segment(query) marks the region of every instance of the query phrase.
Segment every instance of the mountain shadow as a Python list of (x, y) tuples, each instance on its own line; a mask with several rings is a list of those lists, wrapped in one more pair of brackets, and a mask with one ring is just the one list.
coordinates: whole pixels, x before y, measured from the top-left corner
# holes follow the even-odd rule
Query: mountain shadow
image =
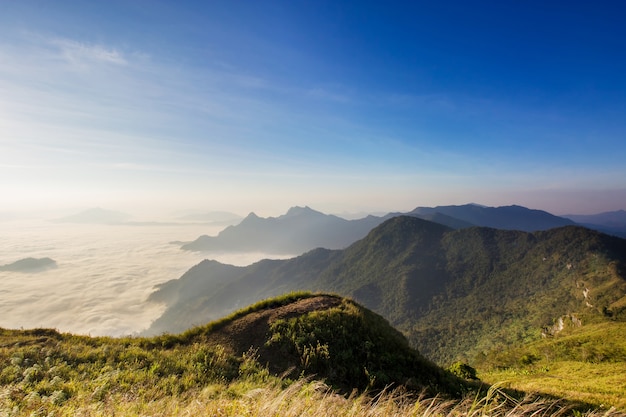
[(216, 318), (261, 299), (296, 290), (334, 292), (354, 299), (383, 316), (408, 337), (410, 343), (426, 356), (439, 363), (448, 363), (454, 360), (469, 360), (500, 345), (538, 339), (545, 327), (550, 327), (563, 315), (580, 312), (596, 319), (624, 319), (626, 307), (626, 241), (580, 227), (571, 226), (534, 233), (477, 227), (455, 230), (439, 224), (408, 216), (391, 218), (374, 229), (364, 238), (344, 250), (316, 249), (290, 260), (264, 260), (247, 267), (237, 267), (206, 261), (194, 267), (180, 278), (162, 284), (149, 299), (167, 304), (166, 312), (153, 323), (147, 333), (176, 332)]

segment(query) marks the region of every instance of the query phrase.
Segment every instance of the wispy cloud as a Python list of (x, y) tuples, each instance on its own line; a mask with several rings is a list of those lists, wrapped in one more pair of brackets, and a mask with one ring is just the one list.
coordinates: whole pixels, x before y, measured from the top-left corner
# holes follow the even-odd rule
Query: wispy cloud
[(122, 52), (116, 49), (97, 44), (90, 44), (62, 38), (50, 39), (50, 44), (58, 48), (64, 59), (71, 64), (80, 67), (96, 63), (100, 63), (124, 66), (128, 64), (127, 59)]
[[(168, 58), (117, 45), (30, 34), (17, 43), (0, 42), (0, 171), (16, 185), (27, 177), (34, 194), (45, 186), (79, 189), (90, 182), (91, 190), (120, 189), (160, 190), (166, 183), (176, 191), (220, 185), (229, 196), (234, 188), (246, 195), (252, 183), (257, 190), (286, 189), (302, 190), (302, 181), (312, 187), (315, 179), (352, 186), (358, 181), (371, 185), (367, 177), (386, 178), (410, 188), (425, 181), (422, 177), (428, 174), (439, 186), (482, 181), (495, 176), (510, 181), (512, 167), (527, 173), (528, 161), (498, 162), (500, 154), (492, 150), (473, 150), (477, 114), (499, 122), (512, 111), (498, 103), (447, 92), (419, 95), (384, 92), (371, 93), (354, 90), (349, 84), (277, 79), (268, 74), (234, 65), (178, 65)], [(452, 124), (467, 140), (462, 144), (446, 137), (445, 132)], [(479, 131), (502, 141), (497, 126)], [(18, 167), (33, 167), (27, 171)]]

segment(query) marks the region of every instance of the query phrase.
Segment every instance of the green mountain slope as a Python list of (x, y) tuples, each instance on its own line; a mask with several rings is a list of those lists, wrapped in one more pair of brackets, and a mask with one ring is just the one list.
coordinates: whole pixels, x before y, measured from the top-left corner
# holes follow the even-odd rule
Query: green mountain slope
[(353, 298), (382, 315), (407, 336), (411, 344), (426, 356), (439, 363), (449, 363), (458, 359), (468, 361), (497, 347), (538, 339), (564, 316), (578, 313), (583, 321), (594, 320), (623, 319), (626, 305), (626, 282), (624, 273), (626, 262), (626, 241), (586, 229), (572, 226), (534, 233), (478, 228), (455, 230), (413, 217), (400, 216), (389, 220), (370, 232), (367, 237), (342, 251), (318, 249), (289, 260), (260, 262), (245, 268), (225, 266), (215, 262), (206, 262), (197, 266), (178, 280), (170, 281), (159, 288), (152, 298), (168, 304), (167, 310), (151, 329), (155, 335), (164, 331), (179, 331), (195, 323), (212, 319), (257, 300), (293, 290), (329, 291)]
[(476, 365), (481, 369), (480, 378), (491, 383), (498, 382), (504, 386), (526, 391), (538, 391), (575, 400), (606, 407), (611, 406), (626, 410), (626, 326), (626, 322), (592, 322), (581, 326), (571, 321), (566, 321), (558, 334), (523, 345), (503, 350), (493, 350), (477, 360)]
[(446, 235), (442, 242), (446, 255), (446, 271), (452, 279), (444, 291), (434, 298), (430, 310), (413, 322), (407, 330), (414, 345), (424, 338), (438, 341), (439, 345), (423, 345), (423, 352), (440, 360), (461, 359), (472, 360), (478, 355), (498, 347), (502, 348), (540, 338), (542, 333), (550, 333), (553, 326), (563, 316), (577, 314), (582, 321), (608, 319), (612, 316), (623, 318), (626, 284), (623, 267), (626, 255), (626, 241), (578, 227), (567, 227), (533, 234), (498, 231), (491, 229), (470, 229), (461, 234), (454, 232)]

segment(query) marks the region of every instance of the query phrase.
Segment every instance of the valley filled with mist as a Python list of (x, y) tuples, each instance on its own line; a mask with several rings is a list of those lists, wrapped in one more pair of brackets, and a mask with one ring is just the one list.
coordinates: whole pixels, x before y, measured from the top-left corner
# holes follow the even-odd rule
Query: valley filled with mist
[(164, 306), (146, 301), (156, 285), (178, 277), (195, 264), (208, 257), (230, 264), (246, 265), (268, 256), (262, 253), (202, 253), (183, 251), (172, 240), (194, 240), (201, 233), (218, 233), (223, 226), (178, 223), (137, 225), (80, 223), (60, 223), (42, 219), (1, 221), (2, 235), (0, 242), (0, 264), (9, 264), (25, 258), (51, 258), (56, 267), (21, 271), (0, 271), (0, 328), (28, 328), (43, 327), (81, 334), (121, 336), (133, 334), (144, 330), (163, 312)]
[[(306, 289), (341, 289), (342, 285), (325, 287), (315, 283), (322, 268), (328, 267), (330, 261), (309, 261), (301, 255), (318, 248), (338, 250), (347, 248), (393, 217), (407, 215), (450, 230), (489, 226), (507, 230), (544, 230), (577, 224), (568, 218), (519, 206), (491, 207), (474, 204), (457, 206), (420, 207), (405, 213), (397, 212), (348, 220), (307, 207), (292, 207), (277, 217), (260, 217), (252, 212), (244, 218), (225, 212), (179, 216), (157, 221), (136, 218), (125, 213), (101, 209), (89, 209), (63, 217), (7, 219), (1, 222), (4, 234), (0, 247), (0, 278), (2, 285), (0, 303), (0, 328), (28, 328), (43, 327), (81, 334), (118, 336), (179, 331), (231, 312), (252, 302), (287, 291)], [(246, 267), (265, 259), (292, 259), (291, 264), (296, 264), (283, 273), (282, 283), (248, 284), (229, 296), (220, 296), (228, 287), (210, 283), (214, 279), (235, 285), (241, 274), (254, 276), (258, 272), (244, 273)], [(623, 236), (626, 223), (626, 211), (584, 217), (587, 227)], [(199, 310), (185, 305), (186, 297), (209, 298), (217, 295), (215, 300)], [(261, 271), (276, 268), (278, 264), (265, 261), (254, 267)], [(353, 293), (348, 291), (344, 295), (358, 296), (373, 291), (364, 288)], [(197, 287), (185, 288), (192, 279), (198, 282)], [(429, 237), (426, 248), (437, 243)], [(387, 279), (387, 273), (381, 273), (378, 279)], [(351, 289), (349, 278), (343, 286)], [(307, 255), (315, 260), (315, 253)]]

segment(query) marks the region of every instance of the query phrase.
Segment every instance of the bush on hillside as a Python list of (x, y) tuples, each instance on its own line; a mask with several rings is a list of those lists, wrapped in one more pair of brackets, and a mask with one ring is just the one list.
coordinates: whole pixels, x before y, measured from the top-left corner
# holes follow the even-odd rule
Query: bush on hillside
[(477, 376), (477, 372), (474, 368), (467, 364), (462, 362), (456, 362), (448, 368), (448, 371), (457, 376), (461, 378), (474, 380), (478, 380)]

